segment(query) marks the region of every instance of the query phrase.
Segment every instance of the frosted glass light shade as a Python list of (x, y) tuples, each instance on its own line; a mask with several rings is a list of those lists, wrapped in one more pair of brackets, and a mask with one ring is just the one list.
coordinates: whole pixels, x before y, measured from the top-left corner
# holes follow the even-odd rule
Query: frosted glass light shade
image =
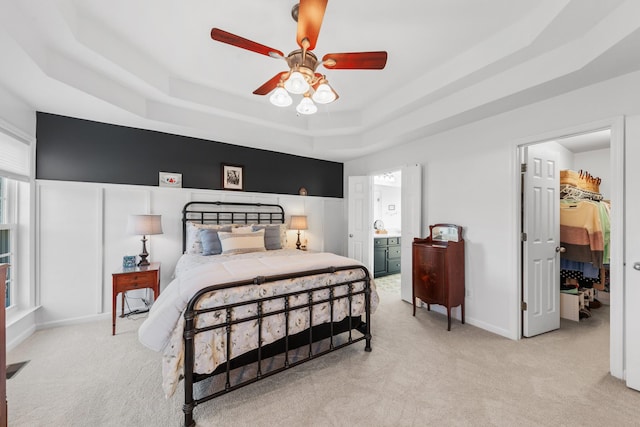
[(296, 108), (297, 112), (304, 115), (308, 115), (316, 113), (318, 108), (308, 96), (305, 96), (301, 101)]
[(318, 87), (312, 97), (313, 101), (320, 104), (327, 104), (334, 101), (336, 98), (336, 94), (328, 84), (322, 82)]
[(284, 83), (285, 89), (291, 93), (296, 94), (302, 94), (308, 91), (309, 87), (309, 84), (301, 73), (295, 70), (290, 76)]
[(279, 107), (286, 107), (291, 105), (293, 101), (291, 97), (287, 91), (282, 87), (278, 87), (272, 94), (269, 99), (272, 104)]

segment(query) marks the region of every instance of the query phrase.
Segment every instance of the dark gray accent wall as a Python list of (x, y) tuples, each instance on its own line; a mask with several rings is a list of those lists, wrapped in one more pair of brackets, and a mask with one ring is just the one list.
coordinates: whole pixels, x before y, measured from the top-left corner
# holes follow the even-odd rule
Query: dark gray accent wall
[(212, 189), (221, 189), (221, 163), (244, 166), (244, 191), (281, 194), (296, 194), (303, 185), (311, 196), (343, 198), (343, 164), (270, 151), (255, 149), (207, 140), (56, 115), (37, 112), (36, 179), (158, 186), (159, 171), (182, 174), (183, 188)]

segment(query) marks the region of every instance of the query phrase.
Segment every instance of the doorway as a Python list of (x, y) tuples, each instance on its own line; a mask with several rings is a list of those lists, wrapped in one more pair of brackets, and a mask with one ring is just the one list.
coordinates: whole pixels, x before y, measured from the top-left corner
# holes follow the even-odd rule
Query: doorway
[(400, 169), (373, 175), (372, 197), (373, 205), (373, 272), (377, 288), (400, 297), (401, 283), (401, 259), (403, 255), (401, 247), (402, 225), (402, 173)]
[[(611, 261), (609, 273), (610, 280), (613, 285), (607, 295), (602, 295), (603, 299), (608, 296), (610, 312), (610, 370), (612, 375), (618, 378), (623, 378), (624, 370), (623, 320), (624, 316), (622, 296), (624, 291), (623, 265), (624, 225), (623, 219), (624, 205), (624, 122), (621, 118), (610, 121), (604, 121), (598, 124), (587, 125), (562, 133), (530, 141), (518, 147), (518, 155), (522, 156), (522, 151), (527, 145), (532, 146), (544, 143), (554, 142), (559, 145), (568, 159), (560, 158), (559, 163), (569, 161), (568, 169), (591, 170), (590, 175), (602, 175), (601, 190), (615, 207), (611, 214)], [(521, 269), (521, 301), (525, 304), (526, 279), (523, 266)], [(608, 131), (608, 144), (594, 142), (598, 137), (602, 137)], [(524, 304), (519, 304), (518, 310), (524, 316)], [(521, 317), (520, 339), (524, 337), (522, 326), (524, 322)], [(524, 209), (520, 224), (524, 222), (527, 213)], [(521, 255), (524, 263), (524, 250), (521, 248)], [(522, 200), (519, 205), (524, 208)]]
[[(400, 217), (400, 272), (401, 276), (400, 287), (400, 296), (403, 301), (411, 302), (412, 291), (411, 280), (411, 244), (414, 237), (421, 237), (422, 229), (422, 166), (418, 164), (410, 164), (397, 168), (390, 169), (386, 172), (399, 170), (401, 195), (399, 203), (395, 205), (395, 209), (383, 205), (387, 210), (400, 212), (394, 217)], [(348, 256), (361, 262), (372, 271), (373, 265), (374, 221), (374, 176), (386, 173), (379, 172), (364, 176), (348, 176), (348, 199), (347, 203), (348, 219)], [(393, 219), (391, 224), (395, 223)]]
[[(528, 305), (522, 313), (522, 336), (530, 337), (560, 328), (560, 318), (576, 321), (590, 317), (594, 310), (609, 302), (608, 274), (610, 239), (610, 190), (611, 186), (610, 159), (611, 131), (606, 129), (521, 147), (523, 161), (522, 184), (522, 225), (523, 229), (522, 240), (523, 301)], [(586, 238), (586, 247), (574, 245), (572, 240)], [(593, 229), (594, 222), (598, 225), (598, 230)], [(565, 237), (561, 239), (561, 227)]]

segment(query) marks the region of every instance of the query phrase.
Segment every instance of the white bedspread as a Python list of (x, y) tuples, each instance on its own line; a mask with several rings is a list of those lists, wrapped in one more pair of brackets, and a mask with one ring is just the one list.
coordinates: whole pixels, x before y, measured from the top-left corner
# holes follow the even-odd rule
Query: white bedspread
[[(140, 343), (155, 351), (164, 351), (165, 363), (163, 367), (165, 392), (168, 396), (172, 393), (180, 374), (176, 371), (182, 368), (182, 351), (181, 332), (175, 328), (183, 329), (182, 314), (188, 302), (195, 293), (204, 287), (253, 278), (257, 276), (269, 276), (325, 268), (331, 266), (337, 267), (360, 264), (355, 260), (330, 253), (311, 253), (294, 250), (280, 250), (229, 256), (217, 256), (183, 255), (177, 264), (175, 277), (155, 302), (150, 311), (149, 316), (140, 327), (138, 332)], [(372, 284), (371, 310), (373, 314), (378, 302), (378, 297)], [(211, 364), (205, 371), (210, 371), (215, 364)], [(170, 363), (171, 367), (165, 365)]]

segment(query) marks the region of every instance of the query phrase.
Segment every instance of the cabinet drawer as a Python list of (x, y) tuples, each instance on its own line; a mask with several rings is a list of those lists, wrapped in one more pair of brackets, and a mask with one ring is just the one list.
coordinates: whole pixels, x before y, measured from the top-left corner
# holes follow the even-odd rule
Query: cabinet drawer
[(394, 247), (389, 247), (388, 250), (388, 257), (389, 259), (393, 259), (400, 258), (401, 254), (401, 248), (398, 246)]
[(120, 285), (127, 285), (131, 286), (142, 285), (152, 285), (155, 278), (155, 273), (141, 272), (141, 273), (118, 275), (116, 278), (116, 282)]
[(398, 273), (401, 271), (400, 264), (401, 266), (401, 262), (398, 258), (398, 260), (389, 260), (388, 263), (388, 273), (392, 274), (394, 273)]
[(398, 245), (400, 243), (400, 239), (399, 237), (395, 237), (393, 238), (388, 238), (388, 245)]
[(374, 247), (386, 246), (388, 243), (388, 239), (386, 238), (375, 238), (374, 241)]

